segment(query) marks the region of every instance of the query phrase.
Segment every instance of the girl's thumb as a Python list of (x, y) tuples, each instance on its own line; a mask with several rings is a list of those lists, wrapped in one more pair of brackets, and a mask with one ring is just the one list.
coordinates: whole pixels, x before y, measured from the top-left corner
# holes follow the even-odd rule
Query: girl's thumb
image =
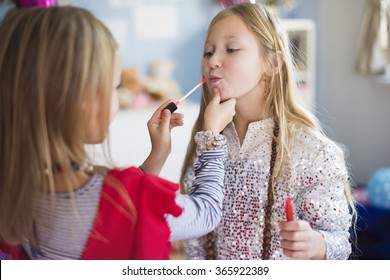
[(164, 127), (168, 127), (169, 129), (170, 120), (171, 116), (171, 112), (167, 109), (164, 109), (161, 114), (161, 121), (160, 126)]

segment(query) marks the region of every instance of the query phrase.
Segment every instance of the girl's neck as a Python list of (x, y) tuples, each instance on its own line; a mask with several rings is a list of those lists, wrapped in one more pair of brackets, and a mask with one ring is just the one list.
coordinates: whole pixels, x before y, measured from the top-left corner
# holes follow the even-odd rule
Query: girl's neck
[(241, 146), (244, 140), (250, 123), (264, 119), (266, 119), (262, 117), (257, 119), (251, 120), (247, 118), (240, 118), (240, 116), (237, 116), (237, 112), (236, 115), (233, 120), (233, 121), (239, 140)]
[(268, 117), (264, 113), (263, 106), (264, 100), (263, 95), (259, 96), (260, 95), (254, 95), (250, 96), (247, 96), (247, 98), (241, 100), (237, 100), (236, 107), (236, 113), (233, 120), (241, 145), (243, 141), (247, 132), (248, 127), (250, 123), (262, 120)]

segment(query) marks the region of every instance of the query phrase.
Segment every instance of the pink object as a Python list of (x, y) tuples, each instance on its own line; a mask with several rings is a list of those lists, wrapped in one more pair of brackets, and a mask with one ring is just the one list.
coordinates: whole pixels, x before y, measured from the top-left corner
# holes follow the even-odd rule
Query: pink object
[(285, 206), (286, 210), (286, 217), (287, 221), (293, 221), (294, 219), (294, 207), (292, 199), (289, 196), (286, 200)]
[(46, 7), (57, 6), (57, 1), (55, 0), (16, 0), (16, 5), (21, 8), (36, 7)]
[(152, 99), (150, 95), (144, 92), (138, 92), (133, 95), (132, 103), (131, 101), (131, 107), (136, 108), (141, 108), (149, 106), (152, 102)]
[(199, 83), (186, 94), (181, 98), (177, 101), (174, 103), (177, 105), (184, 100), (189, 96), (199, 87), (205, 83), (207, 79), (205, 78), (204, 77), (200, 83)]
[(181, 98), (175, 102), (172, 102), (167, 105), (164, 109), (168, 109), (172, 114), (178, 107), (176, 106), (190, 95), (199, 87), (206, 82), (207, 79), (205, 78), (204, 77), (200, 83), (199, 83), (193, 88), (185, 95)]
[(216, 1), (220, 3), (226, 8), (236, 4), (246, 3), (250, 3), (252, 1), (248, 0), (218, 0)]

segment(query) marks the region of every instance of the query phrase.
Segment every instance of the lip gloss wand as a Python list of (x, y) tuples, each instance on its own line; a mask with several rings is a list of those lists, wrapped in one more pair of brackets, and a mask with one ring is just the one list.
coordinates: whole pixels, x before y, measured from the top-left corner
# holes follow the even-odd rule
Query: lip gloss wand
[(289, 196), (286, 200), (285, 204), (286, 216), (287, 221), (293, 221), (294, 219), (294, 208), (293, 201)]
[(187, 93), (177, 101), (176, 102), (172, 102), (167, 105), (164, 109), (167, 109), (171, 111), (172, 114), (178, 107), (177, 106), (177, 105), (184, 100), (189, 96), (198, 88), (206, 82), (206, 78), (202, 78), (204, 79), (199, 83)]

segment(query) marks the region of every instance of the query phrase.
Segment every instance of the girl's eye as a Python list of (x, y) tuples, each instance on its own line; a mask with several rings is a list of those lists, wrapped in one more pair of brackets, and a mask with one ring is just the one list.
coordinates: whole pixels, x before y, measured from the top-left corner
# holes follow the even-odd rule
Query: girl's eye
[(239, 50), (237, 49), (228, 48), (227, 51), (229, 53), (233, 53)]
[(204, 53), (204, 57), (211, 57), (213, 54), (213, 52), (209, 51)]

